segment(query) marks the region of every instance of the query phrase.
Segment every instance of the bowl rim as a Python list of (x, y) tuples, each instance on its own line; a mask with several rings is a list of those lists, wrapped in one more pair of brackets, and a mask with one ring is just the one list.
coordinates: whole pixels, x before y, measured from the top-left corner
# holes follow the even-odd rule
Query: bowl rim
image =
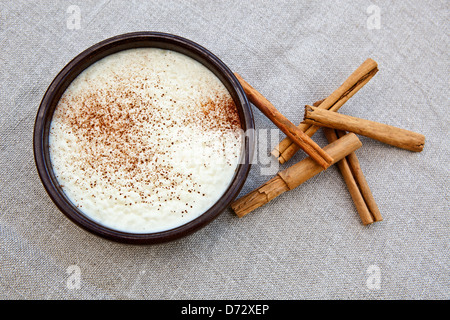
[(117, 242), (132, 244), (156, 244), (175, 240), (193, 233), (204, 227), (220, 215), (236, 197), (241, 190), (250, 171), (254, 140), (252, 134), (245, 134), (245, 138), (243, 150), (243, 158), (237, 169), (232, 181), (222, 197), (210, 208), (198, 217), (178, 227), (164, 231), (148, 233), (134, 233), (121, 231), (107, 227), (89, 218), (72, 204), (59, 185), (53, 173), (49, 156), (48, 143), (48, 132), (53, 113), (57, 103), (67, 87), (83, 70), (104, 57), (123, 50), (142, 47), (158, 47), (181, 52), (197, 60), (219, 77), (232, 95), (240, 114), (241, 124), (245, 132), (253, 131), (255, 125), (252, 111), (246, 95), (241, 85), (233, 73), (218, 57), (202, 46), (190, 40), (180, 36), (168, 33), (149, 31), (141, 31), (117, 35), (96, 43), (80, 53), (68, 63), (56, 76), (47, 89), (40, 103), (36, 116), (33, 135), (33, 149), (35, 164), (41, 181), (48, 195), (61, 212), (74, 223), (83, 229), (103, 238)]

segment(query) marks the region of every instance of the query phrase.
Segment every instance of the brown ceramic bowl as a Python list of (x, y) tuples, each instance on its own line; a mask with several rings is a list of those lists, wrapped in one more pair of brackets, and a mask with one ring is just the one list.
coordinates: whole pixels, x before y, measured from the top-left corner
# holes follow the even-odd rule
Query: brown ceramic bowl
[(154, 47), (176, 51), (186, 55), (200, 62), (215, 74), (224, 84), (232, 96), (238, 109), (242, 125), (242, 129), (246, 132), (254, 128), (253, 116), (249, 103), (242, 87), (229, 68), (218, 58), (206, 49), (194, 42), (174, 35), (155, 32), (137, 32), (115, 36), (92, 46), (77, 56), (63, 68), (50, 85), (41, 102), (36, 118), (34, 130), (34, 154), (36, 166), (41, 180), (49, 196), (60, 210), (72, 221), (77, 225), (92, 233), (107, 239), (125, 243), (140, 244), (151, 244), (165, 242), (185, 236), (194, 232), (205, 226), (225, 210), (241, 190), (250, 169), (250, 164), (253, 142), (251, 135), (246, 135), (242, 153), (243, 157), (232, 181), (229, 187), (221, 198), (208, 210), (197, 218), (179, 227), (167, 231), (151, 233), (131, 233), (114, 230), (97, 223), (77, 209), (66, 196), (57, 181), (53, 172), (49, 154), (49, 128), (53, 113), (61, 96), (72, 81), (84, 70), (92, 64), (108, 55), (127, 49), (145, 47)]

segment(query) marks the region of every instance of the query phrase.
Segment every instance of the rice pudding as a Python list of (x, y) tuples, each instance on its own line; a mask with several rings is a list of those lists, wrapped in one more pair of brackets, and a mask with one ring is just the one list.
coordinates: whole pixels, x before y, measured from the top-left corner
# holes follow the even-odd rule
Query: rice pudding
[(241, 159), (243, 133), (238, 112), (232, 97), (220, 80), (207, 68), (192, 58), (174, 51), (152, 48), (140, 48), (122, 51), (108, 56), (93, 64), (74, 79), (62, 96), (54, 112), (49, 133), (49, 143), (50, 157), (54, 173), (63, 191), (74, 205), (89, 218), (107, 227), (124, 232), (149, 233), (167, 230), (180, 226), (196, 218), (214, 205), (229, 187)]

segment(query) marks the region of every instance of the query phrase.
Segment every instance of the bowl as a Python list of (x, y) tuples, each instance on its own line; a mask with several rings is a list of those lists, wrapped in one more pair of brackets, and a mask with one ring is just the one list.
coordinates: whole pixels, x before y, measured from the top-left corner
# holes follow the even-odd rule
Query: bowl
[(229, 91), (236, 105), (244, 132), (248, 132), (254, 130), (254, 122), (251, 108), (243, 89), (231, 70), (217, 57), (205, 48), (194, 42), (176, 35), (157, 32), (135, 32), (115, 36), (100, 42), (90, 47), (78, 55), (63, 68), (51, 83), (43, 97), (38, 110), (35, 121), (33, 141), (35, 163), (39, 176), (48, 195), (63, 214), (78, 226), (96, 235), (106, 239), (129, 244), (153, 244), (171, 241), (188, 235), (204, 227), (220, 215), (226, 209), (239, 193), (248, 175), (251, 165), (253, 142), (252, 135), (246, 134), (242, 152), (242, 158), (230, 185), (221, 198), (205, 212), (195, 219), (181, 226), (165, 231), (150, 233), (132, 233), (116, 230), (97, 223), (82, 212), (69, 200), (57, 181), (52, 168), (49, 151), (49, 131), (53, 113), (62, 95), (71, 82), (84, 70), (97, 61), (111, 54), (127, 49), (148, 47), (165, 49), (179, 52), (200, 62), (217, 76)]

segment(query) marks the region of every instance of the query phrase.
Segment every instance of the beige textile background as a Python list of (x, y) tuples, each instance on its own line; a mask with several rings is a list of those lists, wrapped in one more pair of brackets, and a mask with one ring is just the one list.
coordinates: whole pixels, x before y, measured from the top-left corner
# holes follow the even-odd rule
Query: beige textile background
[[(8, 299), (450, 299), (449, 254), (449, 1), (237, 1), (47, 1), (1, 0), (0, 9), (0, 298)], [(295, 123), (302, 121), (303, 106), (330, 95), (367, 57), (378, 61), (380, 72), (340, 109), (343, 113), (389, 124), (425, 134), (427, 140), (422, 153), (408, 152), (362, 137), (363, 147), (356, 152), (385, 221), (370, 226), (362, 225), (339, 171), (333, 167), (240, 220), (229, 210), (203, 229), (188, 237), (169, 243), (152, 246), (135, 246), (116, 243), (91, 235), (68, 221), (47, 196), (35, 169), (32, 148), (32, 134), (35, 116), (43, 94), (60, 69), (81, 51), (106, 38), (127, 32), (145, 30), (167, 32), (186, 37), (206, 47), (258, 89)], [(253, 166), (241, 194), (247, 193), (270, 178), (261, 173), (262, 162)], [(275, 129), (274, 125), (254, 109), (256, 128)], [(80, 269), (80, 288), (70, 287), (71, 265)], [(73, 29), (71, 4), (80, 9), (80, 28)], [(320, 131), (314, 138), (322, 147), (327, 142)], [(305, 155), (299, 152), (288, 164), (301, 160)]]

